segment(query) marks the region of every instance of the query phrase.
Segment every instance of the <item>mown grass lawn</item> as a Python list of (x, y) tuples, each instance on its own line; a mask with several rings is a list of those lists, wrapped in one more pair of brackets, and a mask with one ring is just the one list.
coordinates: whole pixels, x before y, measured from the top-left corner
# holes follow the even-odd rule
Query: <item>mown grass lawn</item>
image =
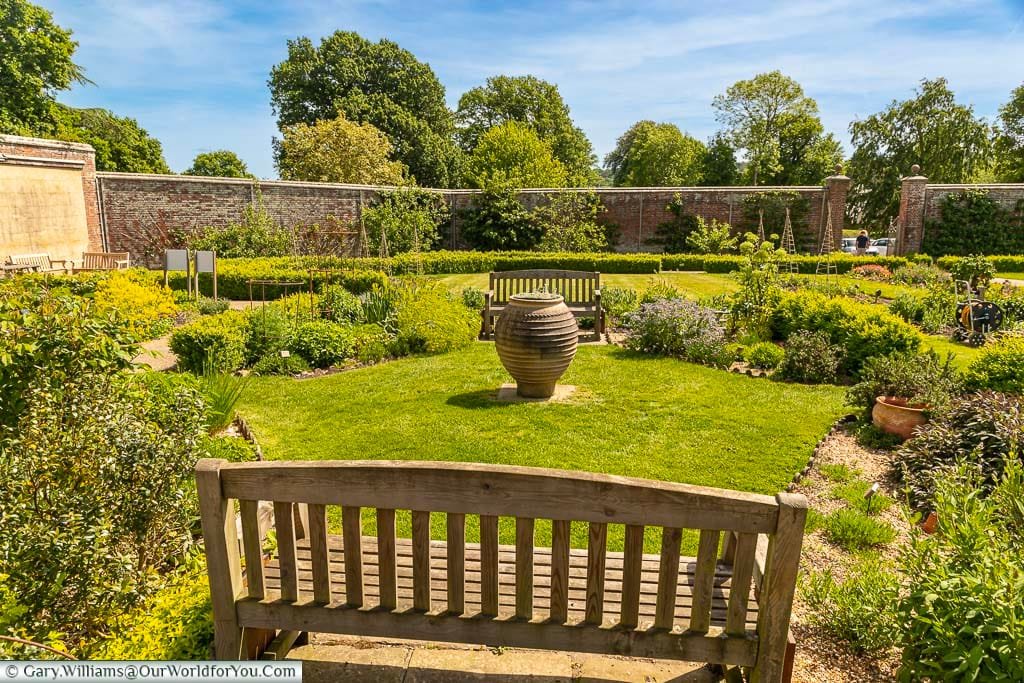
[(963, 371), (983, 350), (979, 347), (974, 347), (955, 341), (944, 335), (924, 335), (922, 350), (935, 350), (944, 361), (948, 353), (953, 353), (953, 365)]
[[(562, 382), (580, 387), (573, 401), (560, 404), (498, 404), (492, 399), (499, 385), (510, 380), (500, 365), (492, 344), (476, 343), (466, 350), (433, 357), (415, 357), (317, 379), (254, 378), (238, 408), (254, 428), (268, 459), (394, 459), (484, 462), (594, 471), (772, 494), (782, 490), (807, 461), (818, 439), (844, 411), (842, 388), (828, 386), (805, 386), (753, 379), (679, 361), (641, 356), (610, 346), (584, 345)], [(573, 524), (574, 544), (585, 546), (586, 528)], [(548, 543), (550, 526), (538, 523), (538, 542)], [(502, 540), (512, 542), (511, 520), (503, 520)], [(434, 515), (434, 534), (443, 535), (443, 515)], [(620, 547), (622, 529), (611, 529), (610, 543)], [(659, 537), (652, 528), (647, 549), (656, 551)], [(408, 517), (399, 519), (403, 535), (409, 534)], [(475, 541), (477, 528), (470, 519), (468, 535)], [(372, 534), (373, 520), (369, 518), (365, 530)], [(687, 548), (693, 549), (693, 537), (687, 537)]]
[(1014, 280), (1024, 281), (1024, 272), (998, 272), (997, 275), (998, 278), (1004, 278)]

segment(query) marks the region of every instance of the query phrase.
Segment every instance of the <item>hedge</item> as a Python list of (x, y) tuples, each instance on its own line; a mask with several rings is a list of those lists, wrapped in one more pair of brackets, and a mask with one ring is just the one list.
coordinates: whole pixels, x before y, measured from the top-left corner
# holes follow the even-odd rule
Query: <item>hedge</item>
[[(1004, 255), (1002, 256), (986, 256), (987, 259), (993, 263), (996, 269), (997, 273), (1017, 273), (1024, 272), (1024, 255)], [(946, 270), (951, 270), (954, 265), (965, 257), (957, 256), (944, 256), (937, 259), (936, 262), (940, 267)]]
[[(737, 255), (667, 254), (661, 256), (662, 269), (668, 271), (703, 271), (711, 273), (727, 273), (739, 270), (745, 261), (744, 257)], [(916, 254), (907, 256), (856, 256), (843, 253), (836, 253), (831, 257), (838, 273), (844, 274), (861, 265), (882, 265), (890, 269), (906, 265), (911, 262), (931, 263), (930, 256)], [(801, 274), (815, 274), (820, 258), (812, 255), (798, 255), (791, 257), (797, 264)]]
[[(250, 299), (248, 280), (267, 280), (302, 283), (301, 286), (288, 288), (287, 293), (292, 294), (307, 290), (311, 272), (317, 268), (339, 268), (344, 266), (325, 263), (323, 259), (309, 259), (286, 257), (268, 257), (253, 259), (220, 259), (217, 264), (218, 274), (218, 297), (246, 301)], [(317, 290), (327, 281), (339, 285), (356, 294), (370, 290), (374, 284), (385, 285), (387, 278), (385, 274), (371, 269), (361, 269), (336, 272), (312, 272)], [(286, 294), (285, 287), (271, 285), (264, 287), (253, 285), (253, 297), (258, 301), (265, 295), (267, 301), (278, 298)], [(170, 288), (183, 291), (188, 287), (183, 273), (172, 273), (169, 279)], [(207, 296), (212, 295), (212, 278), (207, 274), (200, 274), (200, 291)]]

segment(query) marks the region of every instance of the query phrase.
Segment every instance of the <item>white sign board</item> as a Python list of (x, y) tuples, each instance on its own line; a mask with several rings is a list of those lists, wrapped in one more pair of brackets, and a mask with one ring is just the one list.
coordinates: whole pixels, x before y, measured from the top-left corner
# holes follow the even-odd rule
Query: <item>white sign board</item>
[(165, 251), (165, 270), (172, 271), (188, 271), (188, 251), (184, 249), (172, 249)]
[(195, 265), (197, 273), (211, 273), (215, 271), (215, 253), (212, 251), (197, 251), (195, 254)]

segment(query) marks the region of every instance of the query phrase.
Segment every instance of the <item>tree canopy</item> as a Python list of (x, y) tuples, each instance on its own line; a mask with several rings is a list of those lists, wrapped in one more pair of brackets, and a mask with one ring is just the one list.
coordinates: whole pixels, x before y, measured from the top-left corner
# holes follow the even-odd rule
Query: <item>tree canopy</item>
[(733, 146), (745, 152), (747, 164), (745, 171), (746, 179), (753, 184), (773, 184), (780, 185), (820, 183), (842, 159), (842, 151), (838, 142), (831, 134), (825, 135), (818, 114), (817, 102), (805, 94), (799, 83), (776, 70), (734, 83), (724, 94), (715, 97), (713, 103), (717, 119), (725, 128), (725, 132)]
[(924, 80), (912, 99), (893, 102), (881, 112), (851, 123), (850, 130), (854, 151), (850, 161), (850, 174), (854, 182), (849, 200), (863, 222), (883, 226), (898, 213), (901, 176), (910, 172), (911, 165), (918, 164), (932, 182), (947, 183), (966, 182), (989, 164), (990, 126), (974, 115), (972, 107), (957, 103), (945, 79)]
[(605, 159), (606, 166), (611, 170), (614, 184), (621, 186), (683, 186), (700, 184), (702, 176), (702, 166), (706, 151), (704, 144), (684, 133), (674, 124), (645, 120), (636, 123), (619, 138), (616, 148)]
[(28, 135), (41, 135), (51, 133), (55, 127), (57, 115), (55, 97), (57, 92), (68, 89), (72, 84), (87, 82), (83, 70), (71, 60), (78, 43), (71, 39), (71, 32), (55, 24), (50, 11), (22, 0), (1, 0), (0, 5), (0, 133)]
[(718, 133), (708, 143), (702, 163), (702, 180), (701, 184), (705, 186), (720, 187), (735, 185), (739, 179), (739, 170), (734, 149), (724, 135)]
[(573, 124), (569, 110), (555, 85), (532, 76), (496, 76), (488, 79), (485, 85), (471, 89), (461, 96), (455, 116), (457, 127), (456, 135), (462, 149), (467, 153), (473, 152), (482, 136), (496, 126), (511, 121), (527, 126), (549, 145), (555, 158), (565, 167), (571, 185), (588, 185), (596, 182), (594, 167), (596, 160), (591, 144), (582, 130)]
[(56, 109), (56, 126), (54, 137), (66, 141), (87, 143), (94, 148), (96, 168), (101, 171), (166, 174), (171, 172), (164, 158), (161, 143), (138, 124), (137, 120), (127, 117), (120, 117), (107, 110), (99, 108), (79, 109), (57, 104)]
[(370, 124), (349, 121), (342, 114), (332, 119), (313, 124), (297, 123), (284, 127), (282, 139), (274, 141), (276, 161), (280, 177), (286, 180), (363, 184), (398, 185), (405, 182), (405, 166), (399, 162), (390, 160), (392, 149), (387, 136)]
[(183, 172), (184, 175), (239, 178), (254, 177), (248, 171), (246, 164), (233, 152), (229, 150), (215, 150), (198, 154), (194, 159), (191, 167)]
[(371, 124), (387, 136), (393, 148), (394, 158), (404, 164), (418, 183), (439, 187), (450, 187), (457, 179), (459, 155), (452, 138), (453, 126), (452, 116), (446, 105), (444, 88), (430, 67), (393, 42), (386, 40), (373, 43), (352, 32), (338, 31), (326, 37), (316, 46), (306, 37), (288, 41), (288, 58), (272, 68), (269, 83), (272, 104), (281, 130), (298, 123), (312, 124), (344, 114), (348, 121)]
[(996, 152), (996, 175), (1001, 182), (1024, 183), (1024, 83), (1012, 91), (1010, 100), (1000, 108), (995, 146)]
[(533, 129), (516, 121), (509, 121), (495, 126), (480, 137), (466, 164), (466, 182), (471, 187), (481, 188), (499, 186), (527, 188), (565, 187), (567, 180), (566, 168), (554, 156), (550, 145), (539, 137)]

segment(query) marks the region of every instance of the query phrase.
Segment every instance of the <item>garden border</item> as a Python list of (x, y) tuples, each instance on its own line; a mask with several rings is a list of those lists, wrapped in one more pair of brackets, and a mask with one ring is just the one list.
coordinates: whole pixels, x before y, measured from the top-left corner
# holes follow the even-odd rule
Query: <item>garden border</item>
[(817, 443), (807, 463), (803, 469), (795, 474), (791, 482), (787, 484), (785, 490), (788, 492), (793, 492), (798, 484), (808, 475), (813, 468), (820, 452), (828, 439), (846, 426), (857, 422), (857, 416), (851, 412), (839, 418), (829, 429), (829, 430)]

